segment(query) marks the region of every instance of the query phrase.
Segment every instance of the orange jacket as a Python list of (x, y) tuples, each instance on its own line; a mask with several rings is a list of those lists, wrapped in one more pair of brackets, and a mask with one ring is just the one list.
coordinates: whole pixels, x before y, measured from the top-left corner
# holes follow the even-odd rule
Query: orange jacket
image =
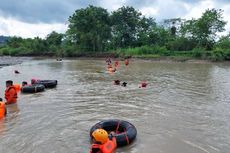
[(6, 114), (6, 110), (5, 103), (0, 101), (0, 119), (3, 118)]
[(8, 87), (5, 91), (5, 94), (6, 104), (12, 104), (17, 102), (17, 92), (14, 86), (12, 86)]
[(90, 152), (91, 153), (113, 153), (117, 146), (116, 139), (117, 138), (113, 137), (112, 140), (107, 139), (109, 140), (108, 141), (102, 145), (100, 144), (94, 144), (93, 143), (92, 148)]
[(125, 65), (127, 66), (129, 64), (129, 60), (127, 59), (125, 59)]
[(119, 61), (115, 61), (115, 65), (113, 66), (118, 67), (119, 67)]

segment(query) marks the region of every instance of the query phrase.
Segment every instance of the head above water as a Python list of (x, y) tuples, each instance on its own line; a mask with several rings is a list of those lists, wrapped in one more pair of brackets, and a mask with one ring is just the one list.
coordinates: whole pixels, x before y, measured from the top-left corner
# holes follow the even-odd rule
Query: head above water
[(125, 81), (124, 83), (123, 81), (122, 86), (126, 87), (127, 83)]
[(31, 79), (31, 84), (37, 83), (35, 82), (38, 80), (34, 79)]
[(23, 81), (22, 84), (22, 86), (24, 86), (28, 84), (27, 81)]
[(13, 81), (11, 80), (7, 80), (6, 83), (6, 87), (12, 86), (13, 85)]
[(114, 80), (114, 84), (116, 85), (120, 85), (120, 80)]

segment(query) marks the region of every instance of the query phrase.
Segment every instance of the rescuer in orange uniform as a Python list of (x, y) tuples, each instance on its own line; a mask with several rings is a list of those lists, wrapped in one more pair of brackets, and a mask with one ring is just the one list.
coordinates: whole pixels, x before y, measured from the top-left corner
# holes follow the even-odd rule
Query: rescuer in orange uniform
[(116, 139), (113, 135), (112, 133), (109, 137), (108, 132), (103, 129), (98, 129), (96, 130), (92, 133), (92, 135), (94, 143), (93, 142), (92, 147), (90, 153), (114, 153), (114, 149), (115, 150), (117, 146)]
[(17, 91), (13, 85), (13, 81), (12, 80), (8, 80), (7, 82), (6, 80), (6, 87), (5, 94), (6, 104), (12, 104), (17, 102)]

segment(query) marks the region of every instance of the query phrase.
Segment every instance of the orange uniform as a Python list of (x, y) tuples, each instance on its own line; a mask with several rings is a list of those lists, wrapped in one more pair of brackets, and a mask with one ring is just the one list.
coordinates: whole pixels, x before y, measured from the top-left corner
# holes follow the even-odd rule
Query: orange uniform
[(15, 84), (12, 86), (14, 86), (17, 92), (19, 92), (21, 89), (21, 85), (19, 84)]
[(117, 146), (116, 142), (116, 138), (114, 136), (111, 141), (109, 138), (108, 141), (106, 143), (102, 144), (94, 144), (93, 143), (92, 148), (90, 152), (91, 153), (113, 153)]
[(3, 118), (6, 114), (6, 110), (5, 103), (0, 101), (0, 119)]
[(119, 66), (119, 61), (115, 61), (115, 65), (114, 65), (117, 69)]
[(126, 66), (129, 65), (129, 60), (127, 59), (125, 59), (125, 64)]
[(5, 94), (6, 104), (12, 104), (17, 102), (17, 91), (14, 86), (12, 86), (8, 87), (5, 91)]

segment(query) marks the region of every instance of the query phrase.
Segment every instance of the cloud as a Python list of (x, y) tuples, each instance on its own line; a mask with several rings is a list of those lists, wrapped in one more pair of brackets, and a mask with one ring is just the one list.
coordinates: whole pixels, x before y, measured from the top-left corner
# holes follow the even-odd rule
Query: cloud
[(0, 17), (1, 24), (0, 25), (0, 35), (11, 36), (20, 36), (26, 38), (31, 38), (36, 37), (45, 38), (50, 32), (55, 31), (60, 33), (64, 33), (66, 30), (68, 25), (56, 23), (51, 24), (39, 23), (34, 24), (32, 23), (27, 23), (16, 20), (13, 18), (4, 18)]
[(23, 0), (1, 0), (0, 5), (1, 16), (8, 17), (12, 17), (24, 22), (34, 23), (45, 22), (43, 23), (65, 22), (68, 18), (71, 14), (72, 15), (75, 10), (83, 7), (87, 7), (90, 3), (89, 2), (91, 1), (77, 0), (79, 1), (73, 0)]
[(228, 4), (229, 0), (164, 0), (166, 1), (158, 0), (115, 0), (111, 1), (105, 0), (0, 0), (0, 16), (15, 18), (16, 19), (23, 22), (34, 23), (41, 23), (39, 22), (47, 23), (63, 23), (67, 21), (69, 16), (73, 14), (75, 10), (86, 7), (89, 5), (101, 6), (102, 7), (108, 9), (108, 11), (113, 11), (124, 5), (128, 6), (132, 6), (136, 9), (142, 11), (146, 15), (157, 15), (153, 17), (160, 18), (158, 19), (184, 16), (190, 12), (189, 8), (199, 7), (199, 4), (206, 3), (212, 3), (219, 4), (223, 5)]
[[(115, 0), (111, 1), (107, 0), (0, 0), (0, 35), (16, 35), (24, 37), (34, 37), (36, 34), (43, 37), (52, 31), (57, 29), (57, 32), (63, 32), (67, 29), (65, 24), (68, 20), (68, 17), (72, 15), (74, 11), (81, 8), (85, 8), (90, 5), (98, 6), (102, 7), (106, 9), (110, 12), (118, 9), (123, 6), (133, 6), (136, 10), (141, 11), (143, 15), (150, 17), (156, 18), (157, 21), (161, 21), (163, 19), (175, 18), (179, 17), (187, 19), (196, 18), (200, 17), (205, 10), (209, 8), (220, 8), (225, 11), (223, 15), (225, 20), (230, 21), (230, 5), (229, 0), (164, 0)], [(229, 31), (230, 27), (230, 23), (226, 26)]]

